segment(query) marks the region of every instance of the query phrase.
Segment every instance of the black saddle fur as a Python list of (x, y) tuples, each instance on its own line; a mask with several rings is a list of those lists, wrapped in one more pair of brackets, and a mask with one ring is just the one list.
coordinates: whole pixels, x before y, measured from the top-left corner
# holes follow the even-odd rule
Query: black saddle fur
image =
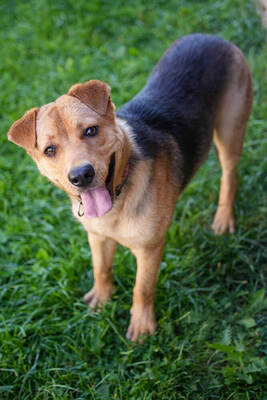
[(186, 185), (200, 164), (206, 157), (211, 144), (217, 109), (227, 81), (233, 57), (232, 44), (211, 35), (194, 34), (182, 38), (176, 41), (166, 52), (155, 67), (144, 88), (131, 100), (118, 110), (117, 116), (127, 121), (133, 130), (136, 142), (144, 158), (155, 158), (162, 149), (167, 149), (171, 142), (170, 135), (175, 140), (183, 157), (183, 177), (182, 188)]

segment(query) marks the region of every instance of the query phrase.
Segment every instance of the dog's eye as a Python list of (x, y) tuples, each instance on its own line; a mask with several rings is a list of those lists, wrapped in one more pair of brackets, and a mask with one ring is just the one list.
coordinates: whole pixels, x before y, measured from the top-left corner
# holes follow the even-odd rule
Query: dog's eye
[(89, 137), (95, 136), (98, 132), (98, 126), (91, 126), (93, 127), (89, 127), (85, 130), (84, 135), (84, 136)]
[(44, 152), (46, 156), (51, 157), (55, 155), (56, 153), (57, 148), (56, 147), (55, 145), (50, 145), (52, 146), (48, 146), (45, 150)]

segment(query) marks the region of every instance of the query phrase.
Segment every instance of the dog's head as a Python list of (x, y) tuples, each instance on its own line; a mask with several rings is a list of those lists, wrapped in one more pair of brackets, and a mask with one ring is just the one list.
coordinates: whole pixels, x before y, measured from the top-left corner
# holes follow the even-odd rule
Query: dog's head
[(82, 199), (85, 215), (89, 217), (99, 217), (108, 212), (112, 207), (112, 200), (115, 195), (115, 187), (122, 175), (125, 164), (124, 137), (115, 120), (114, 107), (110, 98), (110, 87), (102, 81), (92, 80), (82, 84), (77, 84), (71, 87), (67, 95), (63, 95), (54, 102), (44, 105), (39, 109), (35, 108), (30, 110), (20, 119), (13, 124), (8, 133), (8, 139), (18, 145), (26, 149), (28, 153), (36, 162), (41, 173), (62, 189), (72, 198)]

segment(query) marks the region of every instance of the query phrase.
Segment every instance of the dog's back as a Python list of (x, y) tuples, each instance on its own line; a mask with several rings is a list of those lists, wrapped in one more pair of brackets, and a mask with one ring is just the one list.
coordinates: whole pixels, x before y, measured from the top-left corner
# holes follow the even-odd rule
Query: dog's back
[(128, 122), (133, 129), (137, 143), (144, 156), (149, 158), (157, 156), (160, 151), (168, 149), (171, 143), (170, 136), (174, 139), (183, 157), (184, 182), (182, 186), (186, 185), (202, 161), (206, 158), (212, 138), (217, 108), (226, 84), (233, 56), (233, 45), (219, 38), (208, 35), (195, 34), (177, 40), (165, 53), (154, 69), (145, 87), (129, 102), (119, 109), (117, 115)]

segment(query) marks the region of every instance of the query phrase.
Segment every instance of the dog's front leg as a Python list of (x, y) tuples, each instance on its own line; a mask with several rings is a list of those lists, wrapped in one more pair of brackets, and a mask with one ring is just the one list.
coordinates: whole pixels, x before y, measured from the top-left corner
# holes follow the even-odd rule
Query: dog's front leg
[(114, 257), (115, 252), (117, 247), (117, 243), (113, 240), (97, 234), (89, 233), (88, 238), (92, 253), (93, 262), (94, 284), (93, 288), (84, 296), (84, 300), (90, 308), (100, 308), (103, 303), (111, 297), (113, 287), (112, 278), (112, 265)]
[(151, 247), (132, 249), (133, 254), (136, 256), (137, 262), (137, 270), (136, 281), (133, 293), (133, 304), (131, 310), (131, 318), (126, 337), (135, 342), (141, 334), (153, 334), (157, 327), (154, 309), (154, 302), (155, 290), (159, 266), (161, 261), (162, 252), (164, 244), (164, 240), (163, 240), (155, 246)]

